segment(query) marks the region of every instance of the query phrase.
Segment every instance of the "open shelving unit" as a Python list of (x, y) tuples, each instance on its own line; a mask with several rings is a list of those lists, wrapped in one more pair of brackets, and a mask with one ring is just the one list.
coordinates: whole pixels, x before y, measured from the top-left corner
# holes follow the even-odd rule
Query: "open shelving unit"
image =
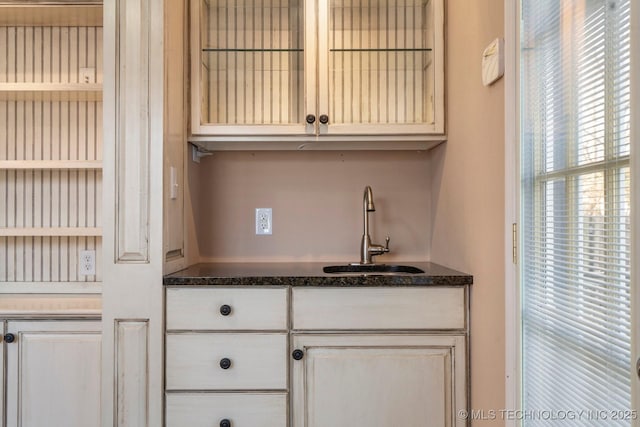
[(66, 292), (100, 292), (101, 270), (98, 262), (95, 275), (85, 276), (78, 274), (79, 251), (96, 250), (96, 260), (101, 259), (102, 241), (101, 212), (102, 188), (102, 2), (88, 0), (59, 2), (0, 1), (0, 199), (3, 203), (0, 207), (0, 284), (3, 292), (43, 292), (52, 290)]

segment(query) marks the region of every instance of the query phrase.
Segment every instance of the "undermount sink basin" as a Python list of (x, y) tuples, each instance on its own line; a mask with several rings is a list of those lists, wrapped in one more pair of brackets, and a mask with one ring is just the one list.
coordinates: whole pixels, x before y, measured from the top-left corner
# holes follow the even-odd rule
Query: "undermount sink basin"
[(349, 273), (393, 273), (416, 274), (425, 273), (422, 269), (413, 266), (401, 265), (375, 264), (351, 264), (347, 265), (336, 265), (323, 267), (323, 271), (326, 273), (340, 274)]

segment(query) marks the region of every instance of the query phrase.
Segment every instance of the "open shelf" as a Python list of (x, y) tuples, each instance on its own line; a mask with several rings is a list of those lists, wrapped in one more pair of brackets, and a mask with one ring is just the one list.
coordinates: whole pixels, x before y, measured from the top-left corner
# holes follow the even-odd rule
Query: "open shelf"
[(329, 52), (414, 52), (418, 53), (425, 52), (430, 52), (433, 50), (430, 48), (331, 48)]
[(259, 53), (262, 52), (266, 53), (273, 52), (303, 52), (303, 48), (203, 48), (202, 51), (205, 52), (255, 52)]
[(102, 161), (98, 160), (0, 160), (0, 170), (98, 170), (102, 168)]
[(96, 260), (101, 260), (102, 242), (102, 172), (103, 84), (103, 0), (0, 0), (0, 152), (0, 259), (10, 260), (0, 264), (0, 293), (100, 293), (100, 262), (96, 266), (97, 274), (84, 276), (78, 272), (80, 251), (96, 250)]
[(102, 84), (88, 83), (5, 83), (0, 83), (0, 101), (102, 101)]
[(0, 26), (102, 26), (103, 15), (102, 10), (102, 1), (83, 0), (82, 4), (75, 4), (69, 1), (49, 2), (54, 4), (31, 3), (27, 4), (17, 2), (6, 4), (0, 4)]
[(36, 236), (41, 237), (66, 237), (73, 236), (98, 237), (102, 236), (102, 228), (98, 227), (14, 227), (8, 228), (0, 227), (0, 236), (5, 237), (32, 237)]

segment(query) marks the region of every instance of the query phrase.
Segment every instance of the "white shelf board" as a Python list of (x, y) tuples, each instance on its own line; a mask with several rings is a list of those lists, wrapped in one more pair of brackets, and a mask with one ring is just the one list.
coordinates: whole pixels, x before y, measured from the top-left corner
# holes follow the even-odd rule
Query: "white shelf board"
[(0, 237), (72, 237), (80, 236), (83, 237), (102, 237), (102, 227), (0, 227)]
[(102, 160), (0, 160), (0, 170), (97, 170), (102, 169)]
[[(9, 282), (0, 282), (0, 294), (41, 294), (51, 296), (50, 294), (58, 295), (59, 294), (100, 294), (102, 290), (102, 282), (98, 281), (92, 282), (35, 282), (31, 281), (27, 282), (21, 282), (11, 281)], [(0, 299), (7, 298), (5, 295)]]
[(0, 82), (0, 101), (102, 101), (102, 84), (98, 83), (30, 83)]
[[(7, 318), (16, 318), (25, 317), (34, 318), (43, 317), (47, 318), (58, 317), (77, 317), (81, 318), (90, 317), (100, 318), (102, 309), (102, 297), (94, 291), (85, 295), (55, 294), (50, 287), (63, 288), (69, 283), (42, 283), (34, 289), (37, 293), (31, 295), (18, 292), (11, 292), (15, 295), (4, 295), (0, 300), (0, 316)], [(5, 285), (15, 290), (20, 283), (10, 282)], [(5, 293), (4, 282), (0, 286), (0, 295)], [(76, 284), (69, 284), (71, 288), (80, 289)], [(101, 284), (92, 288), (97, 290)]]
[(49, 4), (27, 3), (22, 0), (21, 4), (14, 2), (7, 4), (0, 4), (0, 26), (103, 26), (103, 20), (102, 6), (101, 2), (89, 1), (75, 3), (93, 3), (91, 4), (75, 4), (68, 2), (59, 2), (59, 4)]

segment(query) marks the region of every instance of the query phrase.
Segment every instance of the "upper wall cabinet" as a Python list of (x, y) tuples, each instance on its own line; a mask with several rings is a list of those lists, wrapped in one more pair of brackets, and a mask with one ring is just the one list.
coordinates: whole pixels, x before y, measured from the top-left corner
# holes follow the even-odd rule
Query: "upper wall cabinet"
[(342, 143), (371, 141), (420, 142), (427, 145), (444, 140), (444, 9), (442, 0), (197, 0), (192, 3), (192, 81), (191, 140), (200, 143), (246, 141), (283, 141), (308, 142), (316, 148), (333, 141)]

